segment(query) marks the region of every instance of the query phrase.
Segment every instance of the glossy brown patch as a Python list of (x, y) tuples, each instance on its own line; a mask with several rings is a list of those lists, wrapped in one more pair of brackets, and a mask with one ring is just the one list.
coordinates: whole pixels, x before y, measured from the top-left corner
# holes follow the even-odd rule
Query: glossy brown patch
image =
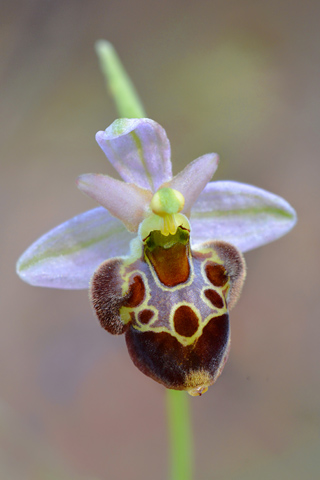
[[(213, 381), (221, 371), (224, 364), (228, 347), (230, 331), (228, 313), (217, 317), (213, 317), (206, 326), (198, 340), (192, 345), (184, 346), (170, 334), (165, 332), (140, 332), (131, 325), (126, 333), (126, 340), (129, 353), (134, 364), (146, 375), (167, 387), (179, 390), (190, 390), (190, 376), (196, 378), (195, 372), (205, 372)], [(199, 387), (203, 382), (203, 374), (199, 374)], [(191, 385), (196, 388), (196, 384)]]
[(198, 329), (199, 322), (196, 313), (188, 306), (182, 305), (175, 311), (174, 318), (174, 327), (176, 332), (180, 335), (187, 337), (191, 337), (195, 334)]
[(172, 287), (187, 281), (189, 277), (190, 269), (188, 257), (188, 246), (178, 243), (169, 248), (165, 248), (161, 246), (157, 246), (151, 251), (146, 248), (145, 253), (153, 266), (158, 277), (161, 282), (168, 287)]
[(145, 295), (145, 288), (143, 280), (139, 275), (137, 275), (133, 278), (133, 282), (130, 284), (129, 289), (128, 295), (126, 301), (123, 305), (126, 307), (134, 308), (141, 304), (143, 302)]
[(205, 267), (205, 271), (208, 279), (214, 286), (220, 287), (224, 286), (227, 282), (228, 280), (228, 276), (226, 270), (223, 265), (220, 265), (209, 261)]
[(222, 297), (214, 290), (212, 289), (208, 289), (206, 290), (205, 290), (204, 294), (209, 301), (211, 302), (213, 306), (220, 309), (221, 308), (223, 308), (224, 304)]
[(138, 313), (138, 318), (140, 322), (140, 323), (144, 324), (148, 324), (154, 315), (154, 313), (153, 311), (148, 309), (145, 309)]

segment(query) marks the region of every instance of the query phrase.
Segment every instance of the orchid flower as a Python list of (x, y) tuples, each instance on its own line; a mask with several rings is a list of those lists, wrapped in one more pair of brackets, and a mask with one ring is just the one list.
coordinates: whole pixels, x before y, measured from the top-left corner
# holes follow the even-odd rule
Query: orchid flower
[(124, 181), (120, 181), (101, 174), (87, 174), (80, 176), (77, 183), (80, 190), (98, 202), (101, 206), (77, 216), (49, 232), (28, 248), (18, 261), (17, 271), (21, 278), (32, 285), (68, 289), (89, 288), (91, 302), (102, 327), (112, 334), (125, 334), (129, 353), (134, 363), (142, 372), (170, 389), (185, 390), (192, 395), (202, 395), (219, 376), (227, 359), (230, 346), (229, 310), (234, 306), (240, 294), (246, 273), (245, 263), (242, 253), (277, 239), (289, 231), (297, 221), (295, 211), (285, 200), (278, 196), (256, 187), (232, 181), (209, 182), (218, 167), (218, 156), (212, 153), (200, 156), (173, 178), (170, 156), (170, 145), (164, 129), (154, 121), (146, 118), (132, 119), (117, 119), (107, 130), (96, 133), (96, 140), (110, 162)]

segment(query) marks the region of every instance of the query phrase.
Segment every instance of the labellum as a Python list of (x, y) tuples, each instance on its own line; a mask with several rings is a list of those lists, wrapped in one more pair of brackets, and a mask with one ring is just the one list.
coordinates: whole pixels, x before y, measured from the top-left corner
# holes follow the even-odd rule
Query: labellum
[(209, 241), (192, 250), (190, 244), (190, 225), (187, 217), (180, 213), (184, 205), (184, 199), (182, 193), (170, 188), (162, 188), (155, 193), (150, 204), (152, 212), (139, 226), (139, 236), (131, 243), (131, 256), (106, 260), (96, 271), (91, 281), (90, 296), (94, 308), (102, 327), (112, 334), (125, 334), (129, 353), (134, 364), (145, 374), (168, 388), (187, 391), (194, 396), (202, 395), (216, 380), (221, 373), (228, 356), (230, 345), (229, 311), (234, 305), (241, 291), (245, 276), (245, 264), (242, 254), (231, 244), (221, 241)]

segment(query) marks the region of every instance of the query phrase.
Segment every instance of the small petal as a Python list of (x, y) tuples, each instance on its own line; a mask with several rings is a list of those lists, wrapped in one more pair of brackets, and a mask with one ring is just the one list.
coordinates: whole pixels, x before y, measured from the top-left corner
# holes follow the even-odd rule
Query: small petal
[(66, 289), (84, 289), (89, 287), (89, 281), (97, 267), (105, 260), (109, 258), (128, 254), (129, 243), (134, 236), (128, 232), (120, 221), (114, 218), (102, 207), (98, 207), (75, 217), (53, 229), (39, 239), (26, 250), (17, 263), (17, 273), (25, 281), (31, 285)]
[(155, 192), (162, 183), (169, 181), (172, 177), (172, 173), (170, 157), (170, 144), (165, 131), (160, 125), (152, 120), (144, 118), (145, 119), (119, 119), (115, 121), (104, 131), (99, 131), (96, 135), (96, 140), (110, 162), (124, 180), (129, 183), (134, 183), (138, 186)]
[(190, 209), (214, 174), (218, 166), (219, 158), (217, 154), (211, 153), (202, 156), (193, 161), (178, 174), (169, 182), (164, 185), (179, 191), (185, 197), (185, 204), (182, 212), (189, 217), (190, 213)]
[(77, 185), (80, 190), (95, 200), (104, 207), (114, 216), (121, 220), (129, 231), (133, 232), (137, 232), (140, 223), (144, 220), (147, 207), (152, 199), (152, 194), (149, 190), (143, 189), (133, 184), (128, 184), (105, 175), (99, 174), (84, 174), (79, 177), (77, 181)]
[(293, 208), (283, 198), (259, 188), (241, 183), (229, 181), (219, 181), (208, 184), (193, 207), (191, 218), (192, 238), (194, 243), (200, 243), (210, 239), (224, 240), (234, 245), (243, 252), (250, 250), (275, 240), (288, 232), (296, 224), (296, 214)]

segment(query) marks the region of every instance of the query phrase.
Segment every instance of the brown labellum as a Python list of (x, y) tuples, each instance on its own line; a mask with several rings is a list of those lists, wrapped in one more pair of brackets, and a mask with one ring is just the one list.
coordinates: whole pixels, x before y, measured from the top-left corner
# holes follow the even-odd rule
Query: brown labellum
[(245, 276), (245, 264), (241, 253), (233, 246), (224, 242), (208, 242), (202, 245), (193, 253), (183, 231), (183, 242), (167, 236), (160, 246), (151, 241), (145, 243), (140, 258), (112, 259), (103, 263), (93, 276), (90, 293), (93, 306), (103, 328), (113, 334), (125, 333), (128, 350), (134, 364), (145, 374), (168, 388), (187, 391), (192, 395), (201, 395), (219, 376), (227, 359), (230, 343), (229, 309), (234, 305), (240, 293)]

